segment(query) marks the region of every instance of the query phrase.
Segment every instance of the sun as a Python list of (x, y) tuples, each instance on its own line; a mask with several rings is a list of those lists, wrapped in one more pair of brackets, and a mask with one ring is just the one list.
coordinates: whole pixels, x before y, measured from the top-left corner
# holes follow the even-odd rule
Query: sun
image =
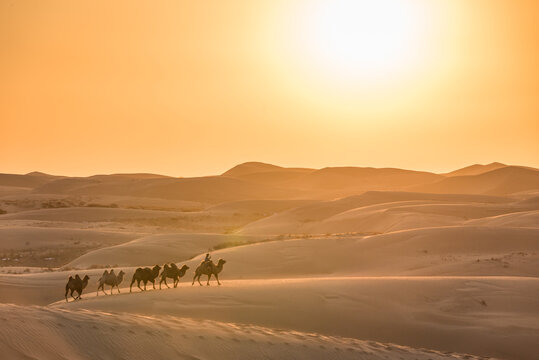
[(328, 0), (310, 2), (303, 11), (299, 22), (300, 46), (307, 61), (312, 63), (316, 71), (338, 79), (373, 81), (397, 77), (418, 63), (424, 38), (422, 26), (426, 21), (419, 5), (411, 0)]

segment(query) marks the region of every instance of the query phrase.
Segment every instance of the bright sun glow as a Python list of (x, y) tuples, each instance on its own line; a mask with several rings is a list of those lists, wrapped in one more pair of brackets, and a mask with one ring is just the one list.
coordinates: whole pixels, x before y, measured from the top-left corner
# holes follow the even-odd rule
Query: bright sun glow
[(348, 80), (379, 80), (393, 78), (418, 65), (424, 34), (423, 26), (426, 19), (418, 7), (408, 0), (330, 0), (311, 3), (300, 21), (301, 42), (308, 57), (320, 71), (331, 77), (344, 78)]

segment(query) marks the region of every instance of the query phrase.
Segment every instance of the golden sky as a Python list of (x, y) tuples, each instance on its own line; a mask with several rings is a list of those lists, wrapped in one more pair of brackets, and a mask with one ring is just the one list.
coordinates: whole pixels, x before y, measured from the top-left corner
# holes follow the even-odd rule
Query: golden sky
[(262, 161), (284, 166), (371, 166), (443, 171), (475, 163), (501, 162), (539, 167), (539, 1), (489, 0), (368, 0), (166, 1), (93, 1), (0, 0), (0, 172), (23, 173), (35, 170), (64, 175), (129, 172), (149, 172), (181, 176), (217, 174), (243, 161)]

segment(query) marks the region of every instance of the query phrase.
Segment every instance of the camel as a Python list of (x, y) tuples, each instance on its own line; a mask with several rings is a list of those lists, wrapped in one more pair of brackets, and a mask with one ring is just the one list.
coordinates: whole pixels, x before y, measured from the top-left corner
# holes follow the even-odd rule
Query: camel
[(105, 295), (107, 295), (105, 291), (104, 290), (104, 285), (110, 285), (111, 287), (111, 294), (112, 296), (114, 286), (115, 288), (116, 286), (119, 294), (120, 292), (119, 285), (123, 280), (123, 276), (126, 274), (122, 271), (120, 271), (117, 276), (114, 272), (114, 268), (110, 272), (110, 274), (106, 269), (104, 272), (102, 276), (99, 280), (99, 282), (97, 290), (97, 297), (100, 289), (101, 289)]
[(213, 261), (208, 262), (202, 261), (195, 271), (195, 273), (192, 284), (194, 286), (195, 278), (202, 287), (202, 285), (200, 282), (200, 278), (202, 274), (208, 275), (207, 286), (210, 286), (209, 282), (212, 275), (214, 275), (217, 281), (218, 285), (221, 285), (218, 278), (218, 274), (221, 272), (226, 261), (220, 258), (217, 265), (214, 264)]
[(171, 263), (169, 267), (168, 263), (163, 266), (163, 272), (162, 270), (159, 286), (160, 290), (163, 282), (164, 282), (168, 289), (169, 287), (166, 281), (166, 277), (171, 278), (174, 280), (174, 288), (176, 288), (179, 282), (180, 278), (184, 276), (186, 272), (189, 268), (187, 265), (183, 265), (181, 269), (177, 267), (176, 263)]
[(156, 265), (151, 269), (147, 267), (145, 268), (137, 268), (132, 278), (132, 281), (130, 285), (130, 293), (132, 290), (132, 286), (135, 281), (137, 281), (137, 286), (140, 290), (144, 290), (140, 287), (140, 282), (143, 281), (144, 285), (144, 289), (145, 291), (147, 282), (152, 282), (153, 286), (153, 289), (155, 289), (155, 280), (158, 276), (161, 268), (159, 265)]
[[(81, 295), (83, 290), (87, 285), (88, 284), (89, 276), (85, 275), (83, 279), (80, 278), (78, 274), (76, 274), (74, 278), (71, 275), (69, 278), (65, 288), (65, 298), (67, 303), (69, 301), (68, 300), (67, 296), (69, 291), (71, 296), (74, 300), (81, 299)], [(75, 291), (79, 294), (76, 298), (72, 295)]]

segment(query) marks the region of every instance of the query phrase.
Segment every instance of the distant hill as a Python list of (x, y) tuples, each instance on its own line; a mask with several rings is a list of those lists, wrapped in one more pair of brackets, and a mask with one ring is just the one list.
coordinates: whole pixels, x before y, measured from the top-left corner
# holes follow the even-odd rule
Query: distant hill
[(484, 194), (499, 195), (504, 195), (528, 190), (539, 189), (539, 170), (535, 169), (516, 166), (506, 166), (501, 168), (476, 175), (458, 176), (448, 177), (435, 183), (418, 186), (412, 188), (416, 191), (439, 193)]
[(385, 191), (433, 193), (498, 195), (503, 196), (519, 192), (539, 191), (539, 169), (493, 163), (486, 165), (473, 165), (444, 174), (392, 168), (352, 167), (328, 167), (320, 169), (300, 168), (289, 168), (258, 162), (247, 162), (236, 166), (218, 176), (179, 178), (147, 173), (97, 175), (86, 177), (64, 177), (35, 172), (24, 175), (0, 174), (0, 186), (32, 189), (37, 194), (94, 195), (113, 195), (191, 201), (214, 204), (231, 201), (252, 200), (297, 200), (301, 199), (328, 200), (362, 194), (369, 191)]
[(270, 164), (259, 162), (247, 162), (235, 166), (222, 174), (222, 176), (235, 177), (239, 177), (254, 173), (267, 172), (285, 170), (285, 168), (278, 166)]
[(34, 189), (34, 193), (55, 194), (88, 195), (117, 195), (194, 201), (210, 203), (216, 203), (235, 200), (292, 198), (298, 194), (288, 190), (278, 189), (272, 187), (236, 179), (218, 176), (191, 178), (138, 178), (110, 175), (85, 178), (66, 178), (47, 183)]
[(448, 173), (443, 175), (450, 176), (460, 176), (477, 175), (494, 170), (508, 166), (498, 162), (494, 162), (486, 165), (476, 164), (459, 169)]
[(315, 169), (303, 168), (286, 168), (269, 164), (258, 162), (247, 162), (234, 167), (222, 174), (222, 176), (236, 178), (263, 184), (269, 184), (281, 186), (285, 182), (293, 179), (304, 174), (316, 171)]
[[(329, 201), (319, 201), (302, 205), (259, 220), (249, 224), (240, 231), (245, 234), (276, 234), (299, 233), (316, 233), (320, 234), (351, 231), (380, 231), (381, 226), (380, 222), (388, 222), (386, 215), (387, 209), (397, 206), (407, 206), (421, 204), (439, 203), (446, 204), (472, 204), (476, 203), (489, 204), (496, 208), (503, 208), (510, 199), (501, 197), (478, 195), (438, 194), (403, 192), (390, 192), (370, 191), (362, 194)], [(424, 213), (418, 216), (423, 223), (428, 222), (433, 225), (437, 219), (427, 218)], [(366, 209), (365, 213), (350, 213), (355, 209)], [(504, 213), (497, 210), (486, 215)], [(381, 204), (385, 205), (378, 209), (373, 207)], [(450, 225), (447, 221), (437, 225)], [(375, 210), (376, 216), (372, 216), (371, 210)], [(419, 213), (415, 209), (413, 213)], [(336, 219), (339, 215), (342, 219)], [(400, 218), (395, 220), (401, 222)]]
[(444, 178), (441, 175), (425, 172), (388, 168), (338, 167), (329, 167), (307, 173), (286, 183), (287, 187), (324, 190), (349, 188), (360, 189), (364, 191), (373, 190), (399, 190), (407, 186), (425, 183), (429, 183)]
[(25, 188), (33, 188), (62, 177), (55, 176), (36, 172), (23, 175), (15, 174), (0, 174), (0, 186), (20, 187)]

